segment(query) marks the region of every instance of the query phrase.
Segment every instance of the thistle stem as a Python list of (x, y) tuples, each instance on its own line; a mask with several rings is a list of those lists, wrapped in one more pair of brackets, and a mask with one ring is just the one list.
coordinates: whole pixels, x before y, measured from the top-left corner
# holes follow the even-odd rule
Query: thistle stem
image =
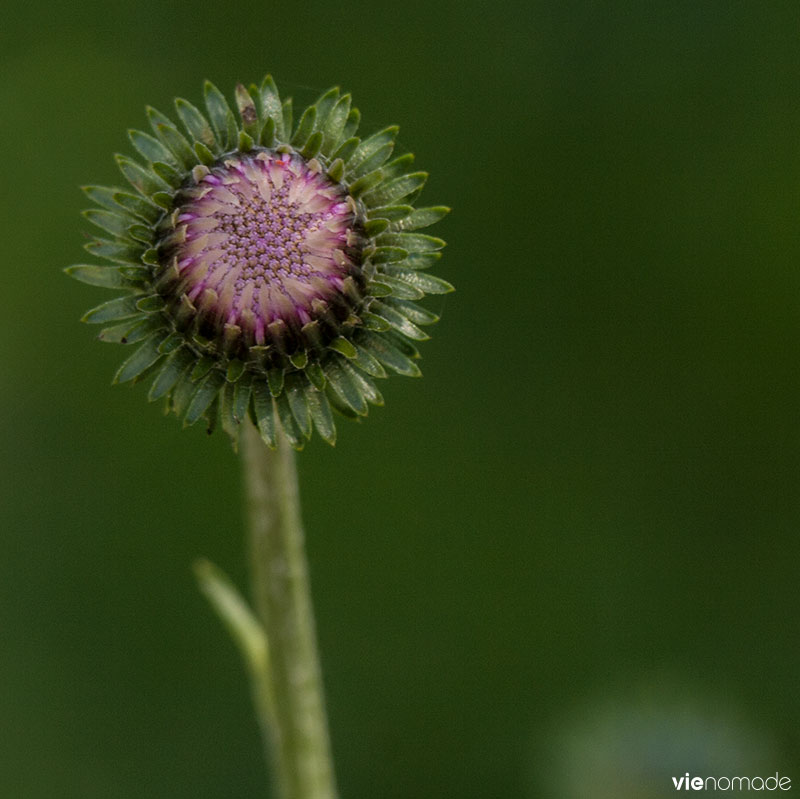
[(336, 795), (310, 591), (310, 584), (305, 554), (294, 453), (283, 435), (279, 434), (277, 449), (273, 451), (265, 445), (255, 427), (249, 423), (242, 426), (245, 495), (247, 503), (249, 550), (253, 599), (256, 614), (265, 631), (269, 650), (269, 667), (266, 671), (268, 702), (256, 702), (256, 710), (270, 757), (280, 799), (335, 799)]

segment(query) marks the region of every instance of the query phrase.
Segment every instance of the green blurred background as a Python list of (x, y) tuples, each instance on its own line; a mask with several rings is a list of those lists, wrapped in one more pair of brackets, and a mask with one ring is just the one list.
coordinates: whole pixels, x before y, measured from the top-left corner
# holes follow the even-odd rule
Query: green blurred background
[(4, 7), (0, 46), (2, 284), (0, 406), (0, 797), (18, 799), (234, 798), (265, 796), (260, 746), (237, 653), (195, 588), (189, 564), (203, 554), (244, 581), (238, 462), (222, 436), (182, 430), (138, 391), (109, 386), (123, 348), (98, 343), (77, 318), (107, 293), (68, 281), (59, 268), (85, 260), (82, 183), (119, 183), (112, 152), (131, 152), (124, 130), (145, 125), (145, 103), (169, 111), (175, 94), (199, 103), (204, 77), (226, 90), (272, 71), (281, 89), (304, 103), (335, 82), (353, 93), (368, 132), (398, 121), (402, 143), (432, 175), (422, 199), (455, 207), (435, 232), (450, 241), (439, 271), (459, 292), (431, 303), (444, 317), (423, 353), (424, 380), (392, 379), (385, 387), (386, 404), (361, 425), (342, 422), (335, 451), (315, 440), (299, 458), (304, 510), (338, 775), (343, 798), (670, 797), (673, 774), (783, 774), (800, 784), (798, 581), (800, 246), (800, 10), (792, 2), (475, 2), (327, 3), (50, 2), (13, 0)]

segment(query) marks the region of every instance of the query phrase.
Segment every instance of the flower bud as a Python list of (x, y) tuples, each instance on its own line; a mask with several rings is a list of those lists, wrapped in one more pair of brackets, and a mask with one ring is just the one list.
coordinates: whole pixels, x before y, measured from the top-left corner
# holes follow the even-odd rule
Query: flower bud
[(422, 328), (438, 318), (416, 302), (426, 294), (450, 292), (452, 285), (424, 271), (438, 260), (444, 241), (416, 232), (442, 218), (450, 209), (439, 207), (416, 209), (412, 206), (428, 175), (410, 171), (412, 155), (391, 159), (398, 128), (390, 127), (362, 140), (356, 134), (360, 114), (336, 88), (325, 93), (293, 123), (291, 100), (282, 102), (270, 76), (258, 87), (236, 87), (237, 119), (223, 95), (208, 81), (205, 87), (206, 115), (182, 98), (175, 102), (183, 130), (155, 109), (147, 109), (152, 133), (130, 131), (130, 139), (142, 161), (118, 155), (117, 162), (132, 191), (92, 186), (84, 189), (95, 205), (84, 216), (107, 234), (88, 243), (87, 250), (111, 265), (78, 264), (65, 270), (77, 280), (126, 292), (86, 313), (83, 321), (105, 325), (99, 339), (136, 346), (117, 372), (115, 382), (150, 380), (149, 399), (162, 399), (188, 426), (204, 418), (210, 431), (219, 423), (236, 444), (240, 426), (249, 414), (269, 446), (274, 446), (279, 426), (295, 448), (300, 449), (314, 430), (332, 444), (336, 434), (332, 409), (352, 418), (366, 415), (369, 404), (383, 404), (375, 380), (390, 372), (418, 376), (416, 341), (428, 338)]

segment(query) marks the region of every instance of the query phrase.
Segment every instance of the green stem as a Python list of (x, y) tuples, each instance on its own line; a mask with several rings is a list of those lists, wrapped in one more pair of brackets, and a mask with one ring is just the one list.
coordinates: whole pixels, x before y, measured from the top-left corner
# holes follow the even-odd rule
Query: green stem
[(271, 756), (280, 799), (335, 799), (336, 793), (325, 710), (302, 528), (294, 453), (283, 435), (279, 435), (277, 450), (271, 450), (263, 443), (255, 426), (247, 423), (242, 431), (245, 492), (247, 501), (251, 576), (255, 611), (265, 631), (269, 649), (269, 702), (256, 702), (256, 708)]

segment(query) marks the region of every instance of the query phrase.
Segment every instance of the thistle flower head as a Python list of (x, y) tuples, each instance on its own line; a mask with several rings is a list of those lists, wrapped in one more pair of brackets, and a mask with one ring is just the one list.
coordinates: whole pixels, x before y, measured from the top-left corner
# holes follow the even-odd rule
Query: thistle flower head
[(416, 341), (428, 338), (422, 328), (438, 318), (415, 302), (428, 293), (448, 293), (450, 284), (423, 271), (438, 260), (444, 241), (418, 232), (447, 214), (446, 207), (413, 208), (428, 175), (410, 171), (413, 155), (391, 159), (398, 128), (390, 127), (361, 140), (356, 134), (360, 114), (336, 88), (325, 93), (293, 123), (292, 100), (281, 101), (270, 75), (259, 87), (236, 87), (237, 119), (223, 95), (208, 81), (205, 87), (206, 115), (182, 98), (175, 105), (183, 130), (155, 109), (147, 109), (152, 135), (133, 129), (128, 136), (143, 161), (117, 155), (120, 170), (134, 190), (92, 186), (84, 189), (96, 206), (84, 215), (108, 235), (88, 242), (86, 249), (111, 265), (79, 264), (65, 271), (82, 282), (123, 290), (123, 294), (88, 311), (83, 321), (106, 325), (99, 338), (136, 347), (116, 373), (115, 382), (151, 380), (149, 399), (165, 398), (166, 406), (190, 425), (205, 418), (210, 431), (219, 423), (236, 443), (240, 425), (249, 413), (267, 443), (274, 447), (279, 426), (298, 450), (315, 429), (332, 444), (336, 433), (331, 409), (356, 419), (384, 401), (374, 381), (390, 372), (418, 376)]

